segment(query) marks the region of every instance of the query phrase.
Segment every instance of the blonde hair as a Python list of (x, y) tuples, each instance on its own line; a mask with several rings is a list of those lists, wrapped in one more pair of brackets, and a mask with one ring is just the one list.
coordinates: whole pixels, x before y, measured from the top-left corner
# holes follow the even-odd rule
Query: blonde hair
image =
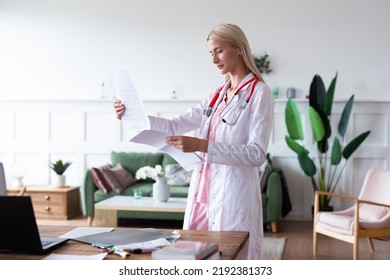
[[(231, 24), (220, 24), (209, 33), (207, 40), (213, 39), (217, 40), (231, 44), (232, 47), (237, 48), (241, 51), (242, 58), (244, 63), (248, 70), (252, 72), (254, 75), (258, 77), (260, 81), (264, 81), (260, 73), (255, 64), (246, 35), (244, 33), (237, 25)], [(225, 80), (229, 78), (225, 76)]]

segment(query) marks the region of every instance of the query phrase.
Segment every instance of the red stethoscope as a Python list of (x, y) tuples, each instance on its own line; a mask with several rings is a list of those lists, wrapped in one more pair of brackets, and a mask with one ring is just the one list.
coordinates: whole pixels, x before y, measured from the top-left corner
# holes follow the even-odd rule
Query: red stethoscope
[[(259, 77), (254, 77), (243, 84), (238, 88), (234, 94), (232, 99), (231, 100), (240, 92), (242, 88), (251, 83), (253, 83), (252, 84), (249, 96), (247, 97), (246, 102), (242, 109), (245, 109), (247, 104), (248, 104), (253, 94), (255, 86), (259, 79), (257, 78)], [(214, 96), (209, 104), (207, 109), (205, 109), (203, 113), (209, 118), (212, 113), (213, 109), (221, 91), (226, 84), (224, 84), (224, 85), (218, 88)]]

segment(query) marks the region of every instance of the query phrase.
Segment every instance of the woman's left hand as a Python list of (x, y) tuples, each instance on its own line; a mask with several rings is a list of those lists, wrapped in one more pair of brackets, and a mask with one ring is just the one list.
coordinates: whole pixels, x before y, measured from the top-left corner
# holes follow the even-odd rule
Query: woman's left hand
[(202, 139), (194, 137), (186, 136), (167, 136), (166, 139), (166, 143), (182, 151), (183, 152), (207, 152), (208, 148), (208, 140), (206, 139)]

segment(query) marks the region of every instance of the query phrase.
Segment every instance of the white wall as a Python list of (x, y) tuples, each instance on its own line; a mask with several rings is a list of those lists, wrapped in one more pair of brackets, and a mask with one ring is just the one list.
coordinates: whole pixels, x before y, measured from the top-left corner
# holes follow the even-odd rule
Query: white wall
[(280, 87), (283, 94), (288, 86), (297, 87), (299, 97), (306, 95), (309, 85), (314, 74), (320, 74), (327, 85), (338, 70), (339, 78), (336, 99), (346, 99), (354, 93), (357, 100), (390, 100), (390, 80), (388, 76), (390, 37), (387, 28), (390, 24), (390, 2), (383, 0), (320, 0), (273, 1), (259, 0), (200, 0), (192, 1), (170, 0), (0, 0), (0, 99), (89, 99), (100, 98), (102, 94), (102, 83), (108, 84), (107, 72), (110, 66), (128, 68), (143, 99), (160, 99), (169, 98), (174, 88), (182, 99), (196, 99), (204, 97), (216, 88), (222, 80), (216, 68), (212, 65), (205, 40), (209, 31), (219, 22), (229, 22), (239, 24), (246, 33), (255, 54), (262, 54), (266, 51), (271, 57), (273, 73), (264, 77), (272, 87)]

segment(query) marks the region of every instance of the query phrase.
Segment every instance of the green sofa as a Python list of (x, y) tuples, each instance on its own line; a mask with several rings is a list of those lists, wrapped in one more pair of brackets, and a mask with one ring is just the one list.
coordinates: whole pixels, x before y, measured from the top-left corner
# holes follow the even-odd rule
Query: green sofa
[[(88, 217), (88, 225), (92, 225), (94, 214), (94, 204), (98, 202), (116, 195), (133, 196), (133, 189), (138, 188), (142, 189), (142, 196), (152, 196), (152, 192), (154, 180), (148, 179), (136, 181), (136, 183), (126, 188), (123, 193), (119, 194), (113, 191), (106, 193), (103, 192), (96, 187), (92, 178), (90, 169), (88, 169), (85, 174), (83, 183), (81, 189), (81, 201), (83, 214)], [(113, 152), (111, 154), (111, 165), (115, 166), (119, 163), (135, 177), (135, 174), (138, 169), (145, 166), (149, 166), (153, 167), (160, 164), (164, 169), (167, 164), (177, 164), (177, 162), (170, 156), (164, 153), (140, 152)], [(134, 211), (118, 211), (118, 218), (152, 219), (167, 220), (183, 220), (185, 214), (179, 213), (140, 212)], [(187, 197), (188, 193), (188, 185), (186, 186), (170, 186), (170, 197)]]

